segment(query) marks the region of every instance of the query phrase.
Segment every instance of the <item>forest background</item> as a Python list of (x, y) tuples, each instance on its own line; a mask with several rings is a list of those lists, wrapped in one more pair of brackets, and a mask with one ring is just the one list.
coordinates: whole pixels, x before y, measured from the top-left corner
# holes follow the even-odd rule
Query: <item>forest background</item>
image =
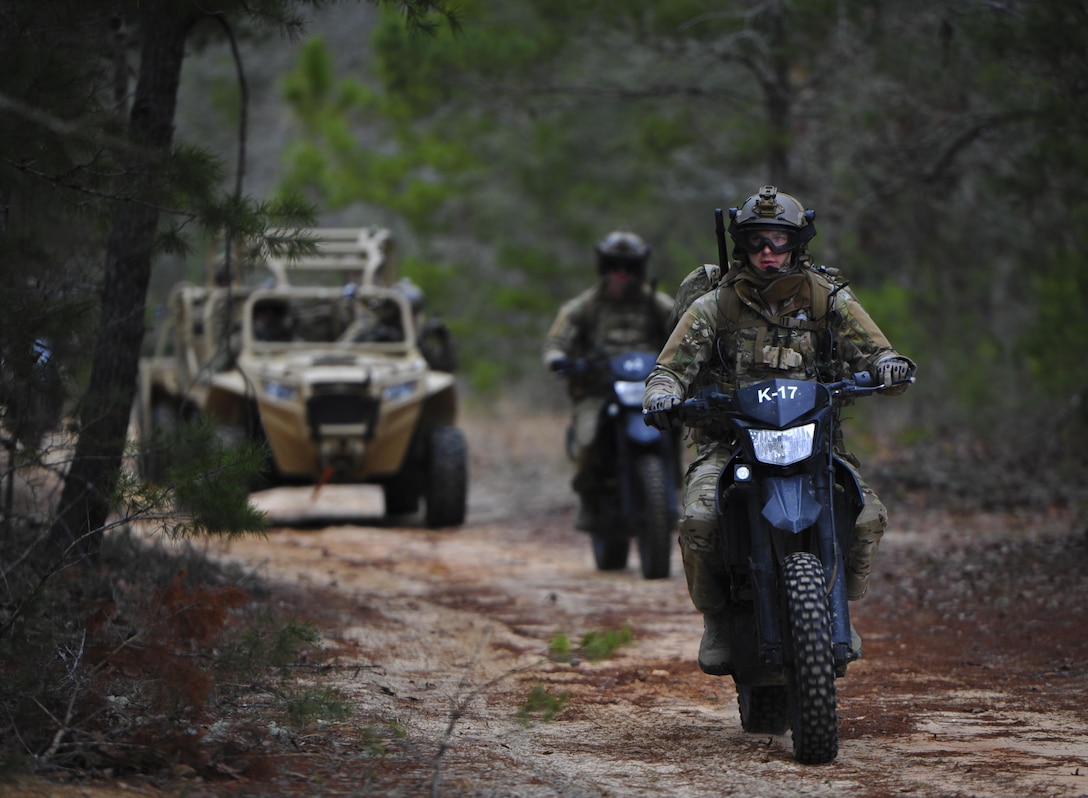
[[(502, 4), (465, 0), (456, 5), (461, 27), (439, 26), (431, 37), (406, 30), (395, 4), (339, 3), (308, 7), (296, 42), (241, 29), (237, 44), (245, 74), (241, 83), (227, 38), (210, 32), (190, 39), (178, 97), (176, 138), (218, 164), (221, 187), (269, 204), (301, 191), (323, 225), (385, 225), (397, 233), (401, 273), (421, 284), (461, 341), (467, 390), (484, 404), (503, 394), (563, 399), (561, 390), (540, 390), (539, 344), (559, 305), (593, 281), (592, 244), (612, 228), (636, 229), (653, 247), (652, 273), (669, 292), (692, 267), (718, 259), (711, 215), (771, 183), (817, 211), (816, 261), (839, 268), (897, 347), (920, 363), (919, 384), (900, 405), (895, 425), (920, 437), (968, 424), (977, 433), (1008, 426), (1009, 413), (1028, 411), (1080, 429), (1088, 366), (1083, 218), (1088, 211), (1086, 113), (1088, 14), (1082, 4), (1042, 0), (1009, 3), (794, 0), (769, 2), (512, 0)], [(7, 242), (50, 241), (41, 259), (4, 258), (4, 284), (14, 300), (28, 262), (47, 299), (82, 311), (12, 323), (3, 330), (5, 352), (26, 352), (32, 340), (51, 339), (68, 374), (86, 378), (102, 255), (86, 217), (91, 198), (64, 198), (55, 176), (22, 168), (41, 141), (28, 136), (25, 118), (4, 133), (9, 195), (36, 179), (54, 182), (35, 201), (9, 204)], [(149, 331), (170, 286), (178, 279), (206, 280), (206, 250), (175, 213), (173, 246), (155, 256), (146, 308)], [(7, 87), (7, 115), (19, 96), (23, 65)], [(63, 229), (78, 230), (66, 252), (57, 252)], [(243, 150), (237, 138), (243, 117), (249, 133)]]
[(900, 422), (919, 432), (971, 423), (976, 431), (1007, 428), (1009, 414), (1038, 404), (1070, 421), (1086, 388), (1086, 279), (1081, 219), (1085, 212), (1085, 9), (1080, 3), (898, 2), (549, 2), (463, 3), (464, 31), (415, 40), (390, 18), (376, 26), (369, 60), (339, 67), (331, 41), (309, 40), (281, 84), (292, 126), (279, 185), (303, 190), (326, 213), (362, 206), (355, 219), (392, 225), (406, 244), (405, 271), (423, 284), (463, 341), (471, 384), (492, 390), (542, 378), (535, 353), (559, 304), (593, 281), (593, 242), (617, 226), (636, 230), (654, 246), (653, 272), (670, 292), (693, 266), (717, 260), (712, 209), (734, 205), (766, 183), (794, 194), (817, 212), (816, 261), (840, 268), (897, 347), (920, 362), (919, 383)]
[[(653, 246), (652, 273), (670, 293), (694, 266), (718, 260), (713, 213), (772, 183), (816, 210), (815, 260), (840, 270), (898, 349), (919, 362), (918, 383), (896, 402), (867, 402), (882, 440), (918, 456), (921, 481), (978, 480), (996, 503), (1032, 502), (1042, 484), (1041, 502), (1083, 502), (1084, 440), (1088, 425), (1088, 265), (1084, 245), (1088, 195), (1088, 5), (1074, 0), (775, 0), (744, 2), (704, 0), (383, 0), (373, 3), (284, 0), (10, 0), (0, 5), (0, 389), (5, 463), (0, 559), (0, 704), (22, 752), (75, 762), (98, 740), (103, 684), (116, 659), (157, 627), (102, 608), (125, 597), (141, 614), (152, 606), (102, 546), (106, 531), (149, 516), (174, 535), (260, 530), (228, 462), (204, 472), (202, 516), (177, 520), (171, 493), (133, 482), (121, 466), (139, 354), (148, 347), (169, 288), (178, 280), (206, 281), (209, 242), (217, 238), (293, 247), (268, 231), (299, 225), (391, 227), (397, 237), (400, 273), (418, 282), (461, 342), (463, 395), (469, 413), (503, 406), (525, 414), (563, 409), (565, 394), (539, 362), (541, 340), (561, 303), (594, 281), (593, 243), (615, 227), (635, 230)], [(29, 510), (12, 502), (15, 473), (49, 471), (65, 487)], [(234, 595), (171, 584), (163, 595), (219, 613)], [(162, 657), (187, 663), (174, 634), (144, 647), (146, 674), (162, 674)], [(55, 408), (75, 442), (57, 455), (38, 422)], [(87, 632), (117, 643), (93, 669), (81, 669)], [(90, 561), (89, 573), (90, 585), (72, 576)]]

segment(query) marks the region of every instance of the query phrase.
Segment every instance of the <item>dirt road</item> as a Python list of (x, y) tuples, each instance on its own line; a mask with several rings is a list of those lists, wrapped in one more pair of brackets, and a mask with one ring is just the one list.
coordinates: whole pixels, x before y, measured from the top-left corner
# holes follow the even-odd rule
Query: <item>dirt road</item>
[[(484, 425), (469, 431), (474, 453), (469, 523), (461, 529), (434, 531), (382, 521), (380, 492), (332, 487), (313, 500), (310, 490), (275, 490), (255, 497), (276, 525), (266, 541), (234, 542), (217, 553), (300, 590), (290, 594), (327, 629), (329, 661), (346, 667), (323, 677), (353, 697), (358, 709), (350, 724), (329, 724), (297, 739), (298, 764), (287, 764), (272, 784), (234, 784), (228, 794), (515, 796), (787, 796), (799, 795), (1088, 796), (1088, 633), (1085, 535), (1070, 533), (1071, 514), (1062, 512), (959, 516), (878, 484), (894, 515), (868, 598), (855, 606), (855, 622), (865, 641), (865, 657), (838, 681), (842, 751), (830, 766), (802, 766), (793, 762), (789, 737), (742, 733), (731, 680), (703, 675), (693, 663), (702, 627), (687, 598), (677, 556), (669, 580), (647, 581), (639, 576), (636, 550), (626, 573), (596, 573), (587, 540), (572, 529), (573, 505), (555, 440), (519, 438)], [(586, 632), (622, 629), (629, 624), (634, 640), (604, 660), (550, 661), (548, 644), (561, 632), (576, 645)], [(559, 711), (550, 719), (527, 703), (531, 696)]]

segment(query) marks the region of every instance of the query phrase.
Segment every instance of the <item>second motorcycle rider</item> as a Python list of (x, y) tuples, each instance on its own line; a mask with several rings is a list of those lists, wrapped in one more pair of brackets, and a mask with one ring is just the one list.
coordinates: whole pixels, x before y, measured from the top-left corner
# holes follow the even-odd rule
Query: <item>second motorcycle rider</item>
[[(608, 357), (634, 350), (660, 351), (671, 329), (668, 324), (673, 302), (670, 296), (653, 288), (646, 275), (651, 248), (641, 237), (631, 231), (617, 230), (600, 239), (595, 248), (598, 282), (562, 306), (547, 336), (543, 350), (544, 365), (551, 370), (563, 372), (575, 360)], [(600, 371), (568, 376), (568, 389), (573, 405), (573, 447), (577, 470), (571, 484), (581, 501), (575, 527), (585, 532), (596, 529), (597, 501), (601, 491), (602, 464), (596, 462), (593, 446), (599, 413), (609, 389), (609, 381)]]

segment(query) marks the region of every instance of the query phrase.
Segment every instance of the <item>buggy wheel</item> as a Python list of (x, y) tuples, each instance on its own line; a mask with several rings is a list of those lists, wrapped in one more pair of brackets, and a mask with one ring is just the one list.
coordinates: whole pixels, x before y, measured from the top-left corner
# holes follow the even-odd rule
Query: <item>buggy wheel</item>
[(464, 522), (466, 514), (468, 478), (467, 444), (463, 432), (454, 426), (438, 426), (429, 435), (425, 490), (425, 523), (431, 527), (458, 526)]
[(401, 472), (382, 485), (385, 502), (385, 514), (390, 515), (406, 515), (418, 512), (421, 493), (421, 488), (418, 470), (410, 463), (406, 461)]
[(173, 442), (166, 439), (172, 438), (177, 428), (177, 412), (172, 404), (157, 402), (152, 406), (150, 423), (151, 431), (151, 438), (140, 441), (143, 449), (140, 457), (142, 476), (148, 482), (157, 485), (166, 483), (169, 467), (169, 445)]

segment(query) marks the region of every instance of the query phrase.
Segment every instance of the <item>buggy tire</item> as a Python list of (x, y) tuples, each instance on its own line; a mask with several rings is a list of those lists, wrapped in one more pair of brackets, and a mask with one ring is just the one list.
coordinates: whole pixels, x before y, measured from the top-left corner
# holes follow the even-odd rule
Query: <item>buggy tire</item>
[[(167, 480), (170, 463), (169, 451), (164, 440), (144, 440), (144, 450), (141, 455), (142, 475), (147, 482), (157, 485), (163, 485)], [(150, 409), (150, 431), (152, 436), (172, 436), (176, 430), (178, 421), (177, 412), (173, 405), (165, 402), (156, 402)]]
[(637, 540), (642, 576), (647, 579), (669, 578), (671, 553), (674, 545), (672, 533), (674, 527), (669, 493), (671, 484), (669, 473), (671, 465), (662, 457), (652, 454), (642, 454), (634, 460), (635, 495), (634, 499), (637, 528)]
[(802, 764), (825, 764), (834, 760), (838, 752), (838, 724), (834, 658), (832, 646), (823, 567), (816, 555), (806, 552), (787, 555), (783, 564), (790, 643), (788, 663), (788, 682), (794, 754), (795, 759)]
[(385, 515), (409, 515), (418, 512), (422, 490), (417, 467), (407, 461), (398, 475), (382, 484), (385, 503)]
[(465, 520), (467, 504), (468, 472), (467, 444), (464, 434), (459, 428), (451, 426), (439, 426), (430, 431), (428, 442), (426, 477), (424, 491), (426, 524), (430, 527), (460, 526)]

